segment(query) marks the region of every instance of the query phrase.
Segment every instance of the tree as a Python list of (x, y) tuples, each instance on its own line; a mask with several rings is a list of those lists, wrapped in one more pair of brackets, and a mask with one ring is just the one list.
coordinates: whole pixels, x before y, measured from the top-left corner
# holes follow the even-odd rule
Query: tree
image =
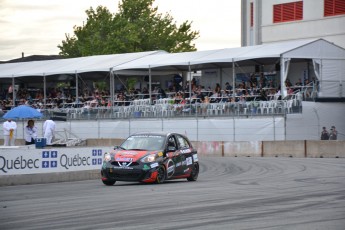
[(86, 24), (82, 26), (74, 26), (74, 36), (66, 35), (66, 39), (57, 47), (61, 50), (60, 55), (71, 57), (76, 57), (105, 54), (124, 53), (158, 50), (164, 50), (170, 52), (183, 52), (196, 50), (195, 45), (191, 43), (199, 37), (199, 31), (192, 31), (191, 26), (192, 22), (186, 21), (177, 27), (172, 16), (167, 13), (165, 15), (157, 13), (158, 7), (152, 7), (154, 0), (123, 0), (119, 4), (119, 12), (113, 15), (106, 7), (98, 6), (95, 11), (92, 7), (86, 11), (87, 17)]

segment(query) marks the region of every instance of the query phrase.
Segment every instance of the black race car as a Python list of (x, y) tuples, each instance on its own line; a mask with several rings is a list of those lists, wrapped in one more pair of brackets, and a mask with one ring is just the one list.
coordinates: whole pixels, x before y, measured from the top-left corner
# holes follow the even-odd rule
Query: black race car
[(165, 180), (185, 178), (189, 181), (196, 181), (199, 173), (199, 167), (197, 151), (193, 147), (191, 143), (186, 136), (176, 133), (137, 133), (130, 136), (119, 146), (115, 146), (114, 150), (105, 153), (101, 173), (102, 182), (106, 185), (114, 185), (116, 181), (134, 181), (152, 183), (163, 183)]

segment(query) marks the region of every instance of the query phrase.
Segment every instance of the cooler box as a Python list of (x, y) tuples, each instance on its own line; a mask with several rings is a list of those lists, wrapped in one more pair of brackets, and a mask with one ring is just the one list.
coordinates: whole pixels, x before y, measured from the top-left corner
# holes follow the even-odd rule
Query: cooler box
[(135, 118), (137, 118), (141, 117), (141, 111), (134, 111), (134, 113), (133, 113)]
[(46, 145), (46, 138), (36, 138), (35, 144), (36, 148), (44, 148)]

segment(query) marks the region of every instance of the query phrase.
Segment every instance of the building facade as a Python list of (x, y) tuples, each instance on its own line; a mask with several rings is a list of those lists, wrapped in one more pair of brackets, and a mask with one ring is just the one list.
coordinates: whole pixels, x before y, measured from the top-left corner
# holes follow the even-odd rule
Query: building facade
[(294, 0), (242, 0), (242, 15), (241, 32), (242, 36), (241, 43), (242, 46), (248, 46), (281, 41), (318, 38), (322, 38), (344, 48), (345, 48), (345, 0), (303, 0), (298, 1)]

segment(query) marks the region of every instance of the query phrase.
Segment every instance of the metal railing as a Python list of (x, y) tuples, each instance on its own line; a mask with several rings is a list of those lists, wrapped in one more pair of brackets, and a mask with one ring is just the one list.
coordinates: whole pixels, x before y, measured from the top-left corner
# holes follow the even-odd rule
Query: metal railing
[(254, 101), (234, 102), (206, 103), (180, 104), (174, 104), (167, 100), (163, 100), (155, 104), (143, 103), (136, 101), (126, 106), (102, 107), (96, 107), (74, 108), (75, 107), (56, 109), (48, 109), (40, 111), (44, 114), (43, 119), (53, 116), (54, 112), (66, 112), (68, 120), (79, 120), (102, 119), (132, 119), (149, 118), (198, 117), (223, 117), (246, 116), (263, 116), (282, 115), (290, 113), (301, 113), (301, 101), (296, 97), (292, 97), (287, 100)]

